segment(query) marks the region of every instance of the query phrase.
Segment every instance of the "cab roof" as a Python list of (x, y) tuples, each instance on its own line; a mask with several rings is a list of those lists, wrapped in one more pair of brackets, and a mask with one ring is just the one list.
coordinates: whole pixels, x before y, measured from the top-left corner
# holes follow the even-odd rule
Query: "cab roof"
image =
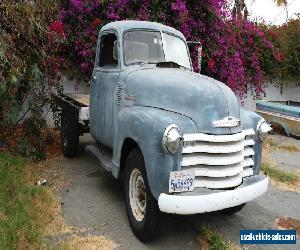
[(184, 35), (179, 31), (173, 28), (159, 23), (153, 22), (143, 21), (129, 20), (126, 20), (122, 21), (117, 21), (109, 23), (102, 27), (100, 32), (107, 30), (115, 30), (120, 33), (122, 33), (128, 30), (137, 29), (148, 29), (161, 31), (165, 31), (176, 35), (180, 37), (184, 38)]

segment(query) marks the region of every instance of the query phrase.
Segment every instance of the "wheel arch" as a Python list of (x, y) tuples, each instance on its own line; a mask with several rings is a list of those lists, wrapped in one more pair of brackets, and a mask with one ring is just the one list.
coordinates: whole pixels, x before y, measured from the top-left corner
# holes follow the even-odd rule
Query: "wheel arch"
[(138, 148), (138, 150), (142, 153), (139, 145), (135, 140), (129, 137), (128, 137), (124, 139), (121, 151), (120, 162), (120, 173), (121, 179), (123, 176), (123, 171), (125, 168), (127, 158), (129, 154), (133, 149)]
[(196, 132), (196, 125), (188, 118), (179, 114), (155, 108), (134, 106), (125, 108), (119, 111), (116, 121), (114, 137), (112, 168), (112, 173), (115, 178), (122, 178), (122, 172), (127, 155), (134, 147), (138, 147), (143, 157), (147, 174), (148, 182), (153, 196), (157, 199), (160, 193), (168, 191), (169, 172), (180, 170), (181, 156), (179, 152), (173, 155), (165, 153), (162, 146), (162, 137), (166, 127), (170, 124), (174, 123), (178, 125), (181, 131), (192, 132)]
[(287, 125), (279, 121), (275, 121), (271, 120), (269, 122), (272, 126), (272, 128), (276, 131), (284, 134), (288, 136), (290, 136), (290, 135)]

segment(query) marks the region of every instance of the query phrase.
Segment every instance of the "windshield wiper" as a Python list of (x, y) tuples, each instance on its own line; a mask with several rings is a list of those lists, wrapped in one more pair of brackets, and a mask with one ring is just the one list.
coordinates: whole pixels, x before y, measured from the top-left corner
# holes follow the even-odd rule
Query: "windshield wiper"
[(187, 70), (191, 70), (190, 69), (177, 63), (173, 61), (161, 61), (163, 62), (159, 62), (155, 65), (158, 67), (165, 68), (182, 68)]
[(153, 64), (157, 65), (158, 62), (141, 62), (139, 63), (141, 67), (142, 66), (148, 64)]
[(159, 62), (136, 62), (133, 64), (139, 64), (141, 66), (145, 66), (143, 65), (150, 64), (158, 66), (156, 67), (165, 68), (182, 68), (186, 70), (190, 70), (190, 68), (183, 66), (173, 61), (161, 61)]

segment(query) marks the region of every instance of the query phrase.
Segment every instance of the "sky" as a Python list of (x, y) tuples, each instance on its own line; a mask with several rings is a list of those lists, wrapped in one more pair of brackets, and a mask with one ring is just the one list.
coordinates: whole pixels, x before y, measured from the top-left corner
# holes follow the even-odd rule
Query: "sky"
[[(250, 19), (257, 18), (263, 18), (267, 23), (271, 23), (276, 25), (280, 25), (286, 21), (286, 11), (284, 7), (279, 7), (275, 4), (273, 0), (245, 0), (247, 6), (250, 14)], [(300, 0), (287, 0), (288, 4), (288, 8), (289, 18), (295, 17), (295, 13), (300, 13)]]

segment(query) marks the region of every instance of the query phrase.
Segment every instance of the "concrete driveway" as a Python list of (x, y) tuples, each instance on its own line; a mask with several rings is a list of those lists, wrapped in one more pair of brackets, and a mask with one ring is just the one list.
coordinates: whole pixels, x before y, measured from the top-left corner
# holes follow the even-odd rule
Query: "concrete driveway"
[[(300, 171), (300, 152), (296, 151), (292, 152), (284, 150), (272, 150), (270, 153), (270, 159), (271, 159), (276, 162), (277, 166), (282, 169), (291, 170), (295, 171), (296, 170)], [(300, 140), (299, 140), (289, 137), (277, 134), (269, 136), (272, 140), (274, 142), (279, 146), (277, 147), (284, 146), (295, 146), (300, 149)]]
[[(201, 228), (206, 226), (221, 233), (224, 238), (239, 246), (239, 229), (275, 229), (275, 217), (288, 216), (300, 220), (300, 193), (283, 191), (270, 186), (269, 191), (263, 196), (258, 199), (247, 204), (241, 212), (231, 216), (226, 216), (219, 213), (212, 213), (199, 215), (185, 216), (167, 215), (162, 235), (159, 239), (152, 243), (146, 245), (138, 241), (134, 236), (131, 231), (127, 218), (125, 206), (123, 199), (123, 185), (102, 169), (99, 162), (81, 149), (79, 157), (72, 159), (63, 159), (58, 163), (63, 165), (64, 173), (72, 179), (72, 183), (66, 189), (61, 191), (61, 197), (63, 201), (63, 213), (67, 224), (73, 225), (78, 227), (89, 228), (87, 234), (92, 235), (105, 235), (118, 244), (120, 249), (199, 249), (199, 244), (197, 237)], [(257, 246), (253, 249), (274, 249), (274, 246)], [(90, 137), (83, 137), (83, 145), (91, 142)], [(296, 245), (292, 246), (285, 246), (284, 249), (296, 249)], [(282, 249), (282, 246), (278, 246), (277, 249)], [(297, 247), (300, 249), (299, 241)]]

